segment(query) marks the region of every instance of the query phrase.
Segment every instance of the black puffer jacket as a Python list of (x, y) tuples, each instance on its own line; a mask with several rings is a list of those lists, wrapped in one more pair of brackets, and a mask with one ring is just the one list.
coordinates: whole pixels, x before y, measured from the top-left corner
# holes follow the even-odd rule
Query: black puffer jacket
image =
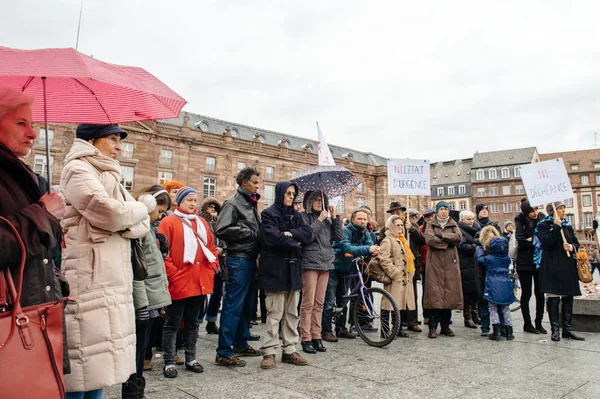
[(541, 213), (538, 214), (538, 218), (534, 220), (530, 219), (526, 214), (521, 213), (515, 217), (515, 238), (518, 244), (518, 250), (516, 262), (517, 271), (535, 272), (537, 270), (533, 259), (534, 253), (534, 247), (533, 240), (535, 228), (538, 223), (543, 220), (545, 216)]
[[(303, 247), (302, 264), (304, 270), (333, 270), (335, 258), (332, 241), (341, 241), (343, 237), (342, 222), (339, 216), (335, 218), (322, 221), (318, 220), (320, 213), (312, 210), (315, 199), (321, 196), (321, 192), (317, 190), (309, 194), (304, 202), (305, 212), (301, 214), (304, 222), (311, 227), (312, 233), (310, 242)], [(327, 196), (323, 195), (325, 201), (324, 209), (327, 209), (329, 204)]]
[[(278, 182), (275, 189), (276, 193), (275, 203), (261, 213), (262, 220), (260, 235), (262, 242), (262, 249), (259, 260), (258, 279), (258, 288), (271, 291), (294, 291), (302, 288), (301, 262), (301, 248), (311, 242), (312, 232), (311, 227), (304, 222), (300, 213), (294, 210), (293, 206), (284, 207), (284, 195), (289, 186), (295, 186), (298, 193), (298, 187), (292, 182)], [(290, 232), (292, 237), (285, 236), (284, 232)]]
[(226, 243), (227, 247), (227, 256), (252, 259), (256, 259), (260, 251), (260, 243), (258, 236), (261, 220), (257, 208), (257, 204), (261, 197), (258, 193), (254, 197), (247, 191), (238, 186), (237, 192), (223, 203), (222, 209), (215, 226), (215, 236)]
[(475, 239), (475, 235), (479, 232), (478, 225), (469, 226), (462, 222), (457, 223), (462, 231), (462, 238), (458, 248), (463, 294), (465, 302), (470, 302), (480, 299), (482, 294), (479, 276), (479, 269), (474, 257), (477, 247)]

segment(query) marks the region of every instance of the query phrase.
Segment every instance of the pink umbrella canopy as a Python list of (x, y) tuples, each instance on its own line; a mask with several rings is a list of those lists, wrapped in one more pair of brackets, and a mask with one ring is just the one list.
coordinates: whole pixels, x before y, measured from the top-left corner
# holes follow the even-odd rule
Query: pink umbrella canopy
[[(44, 121), (44, 103), (47, 107), (47, 122), (62, 123), (91, 123), (104, 124), (128, 122), (139, 120), (160, 119), (178, 117), (180, 112), (186, 101), (155, 77), (141, 68), (111, 64), (94, 59), (71, 48), (23, 50), (0, 46), (0, 85), (15, 87), (37, 98), (33, 108), (33, 121)], [(45, 78), (45, 102), (44, 99), (44, 84), (42, 78)]]

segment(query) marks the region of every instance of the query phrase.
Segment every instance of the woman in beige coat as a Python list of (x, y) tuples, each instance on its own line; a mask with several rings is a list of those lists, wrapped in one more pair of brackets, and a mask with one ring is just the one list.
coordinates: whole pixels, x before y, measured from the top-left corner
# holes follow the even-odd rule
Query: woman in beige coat
[[(393, 281), (389, 284), (384, 284), (384, 289), (392, 295), (399, 309), (415, 310), (415, 301), (413, 287), (413, 278), (415, 270), (414, 265), (414, 257), (413, 255), (412, 271), (408, 260), (412, 257), (407, 255), (407, 248), (405, 248), (401, 240), (400, 235), (403, 230), (403, 222), (401, 216), (393, 215), (386, 221), (385, 228), (385, 237), (380, 245), (379, 260), (379, 264), (385, 272)], [(383, 300), (381, 305), (382, 313), (382, 329), (389, 317), (389, 312), (393, 310), (389, 301)], [(408, 337), (407, 333), (403, 331), (401, 325), (397, 336), (404, 337)]]
[(67, 398), (101, 398), (103, 388), (125, 382), (135, 371), (135, 318), (132, 293), (131, 238), (142, 238), (149, 230), (149, 219), (146, 205), (134, 200), (120, 185), (120, 167), (117, 161), (121, 148), (121, 140), (128, 134), (115, 125), (79, 125), (76, 134), (77, 138), (65, 159), (65, 165), (61, 175), (61, 192), (65, 198), (67, 206), (66, 214), (61, 223), (65, 234), (66, 247), (63, 253), (62, 267), (76, 302), (67, 306), (65, 312), (66, 316), (67, 336), (71, 373), (65, 376)]

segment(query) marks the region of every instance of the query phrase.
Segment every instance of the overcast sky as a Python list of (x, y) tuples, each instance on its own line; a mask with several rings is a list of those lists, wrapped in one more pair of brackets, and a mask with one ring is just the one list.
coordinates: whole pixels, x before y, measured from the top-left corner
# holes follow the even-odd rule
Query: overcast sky
[[(100, 60), (120, 64), (140, 66), (155, 75), (190, 102), (183, 110), (317, 140), (315, 121), (319, 121), (328, 142), (388, 157), (428, 158), (433, 161), (469, 157), (477, 151), (536, 146), (541, 153), (594, 148), (594, 132), (600, 133), (600, 4), (596, 1), (389, 1), (237, 0), (233, 1), (180, 0), (84, 0), (79, 50)], [(4, 0), (0, 17), (0, 45), (19, 48), (75, 47), (80, 0)]]

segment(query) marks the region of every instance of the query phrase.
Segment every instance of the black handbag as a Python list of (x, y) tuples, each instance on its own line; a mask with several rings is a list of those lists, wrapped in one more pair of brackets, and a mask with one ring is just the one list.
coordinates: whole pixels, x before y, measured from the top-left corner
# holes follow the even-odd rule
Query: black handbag
[(134, 280), (138, 281), (142, 281), (146, 279), (148, 275), (144, 253), (143, 246), (141, 239), (131, 239), (131, 260), (134, 278)]

